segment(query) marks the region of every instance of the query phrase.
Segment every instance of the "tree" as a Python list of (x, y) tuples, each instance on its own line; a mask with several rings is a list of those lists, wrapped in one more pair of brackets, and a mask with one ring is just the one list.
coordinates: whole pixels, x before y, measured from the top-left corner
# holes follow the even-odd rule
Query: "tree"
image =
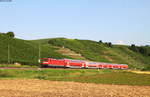
[(134, 51), (135, 52), (139, 52), (137, 45), (136, 47), (135, 44), (133, 44), (128, 48)]
[(141, 47), (139, 47), (139, 52), (144, 55), (148, 55), (148, 53), (146, 49), (147, 48)]
[(106, 46), (110, 47), (114, 47), (113, 46), (111, 42), (106, 42), (106, 44), (105, 42)]
[(99, 43), (103, 43), (102, 40), (99, 40)]
[(11, 38), (14, 38), (15, 36), (14, 32), (10, 31), (6, 33), (7, 36)]
[(112, 43), (110, 41), (108, 44), (109, 47), (112, 47)]

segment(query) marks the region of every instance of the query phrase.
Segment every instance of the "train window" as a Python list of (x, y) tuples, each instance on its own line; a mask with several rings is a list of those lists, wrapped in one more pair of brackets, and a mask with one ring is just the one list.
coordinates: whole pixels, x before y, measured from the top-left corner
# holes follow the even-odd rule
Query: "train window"
[(70, 62), (79, 63), (83, 61), (80, 60), (70, 60)]
[(99, 63), (93, 62), (89, 62), (89, 64), (97, 64)]

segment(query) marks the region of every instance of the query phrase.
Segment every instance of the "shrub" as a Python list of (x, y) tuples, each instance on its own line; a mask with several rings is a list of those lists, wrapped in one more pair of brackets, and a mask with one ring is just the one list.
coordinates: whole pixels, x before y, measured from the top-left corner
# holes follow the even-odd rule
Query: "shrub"
[(142, 69), (142, 71), (150, 71), (150, 65), (147, 66)]
[(106, 42), (105, 45), (109, 47), (113, 47), (112, 43), (110, 42)]
[(103, 43), (102, 40), (99, 40), (99, 43)]
[(10, 31), (6, 33), (7, 36), (11, 38), (14, 38), (15, 36), (14, 32)]

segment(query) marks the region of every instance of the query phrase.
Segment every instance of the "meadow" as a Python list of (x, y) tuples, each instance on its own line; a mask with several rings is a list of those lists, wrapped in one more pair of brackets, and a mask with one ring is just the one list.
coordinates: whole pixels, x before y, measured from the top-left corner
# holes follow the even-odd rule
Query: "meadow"
[(128, 70), (118, 70), (100, 69), (39, 69), (37, 68), (35, 69), (30, 70), (26, 69), (0, 69), (0, 79), (37, 79), (44, 80), (61, 81), (69, 81), (85, 83), (89, 83), (104, 84), (109, 84), (126, 85), (150, 85), (150, 75), (148, 74), (139, 74), (127, 71)]

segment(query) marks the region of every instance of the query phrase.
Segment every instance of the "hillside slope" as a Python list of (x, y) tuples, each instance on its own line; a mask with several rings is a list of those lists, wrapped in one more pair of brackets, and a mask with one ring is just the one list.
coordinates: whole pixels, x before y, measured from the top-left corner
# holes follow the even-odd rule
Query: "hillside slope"
[[(39, 43), (37, 43), (25, 40), (18, 39), (14, 38), (10, 38), (2, 34), (0, 34), (0, 63), (8, 63), (8, 46), (9, 44), (9, 49), (10, 63), (18, 62), (24, 64), (36, 64), (38, 63), (39, 53)], [(56, 48), (54, 48), (50, 46), (47, 44), (45, 45), (40, 45), (41, 51), (41, 58), (46, 57), (63, 58), (68, 56), (65, 56), (59, 53), (55, 52)]]
[(150, 57), (145, 56), (141, 55), (143, 54), (137, 53), (129, 49), (128, 46), (120, 45), (113, 45), (113, 47), (110, 47), (103, 43), (95, 42), (97, 41), (85, 40), (72, 39), (60, 38), (51, 38), (53, 39), (48, 39), (34, 40), (34, 42), (40, 42), (42, 44), (48, 44), (65, 48), (67, 48), (77, 53), (82, 55), (82, 56), (88, 60), (94, 61), (105, 62), (116, 63), (127, 64), (131, 67), (129, 68), (139, 68), (139, 69), (143, 68), (148, 65), (150, 65)]
[[(0, 63), (8, 63), (8, 46), (9, 44), (9, 49), (10, 63), (18, 62), (24, 64), (38, 64), (39, 52), (39, 45), (40, 43), (41, 54), (41, 58), (49, 57), (56, 58), (68, 58), (79, 59), (95, 61), (102, 62), (117, 63), (124, 64), (128, 64), (130, 68), (134, 68), (139, 69), (146, 68), (144, 67), (150, 66), (150, 57), (142, 55), (142, 54), (130, 50), (128, 46), (120, 45), (114, 45), (111, 47), (103, 43), (95, 42), (97, 41), (85, 40), (72, 39), (60, 38), (43, 39), (37, 40), (25, 40), (13, 38), (9, 38), (9, 37), (2, 34), (0, 34)], [(147, 49), (150, 49), (148, 46)]]

